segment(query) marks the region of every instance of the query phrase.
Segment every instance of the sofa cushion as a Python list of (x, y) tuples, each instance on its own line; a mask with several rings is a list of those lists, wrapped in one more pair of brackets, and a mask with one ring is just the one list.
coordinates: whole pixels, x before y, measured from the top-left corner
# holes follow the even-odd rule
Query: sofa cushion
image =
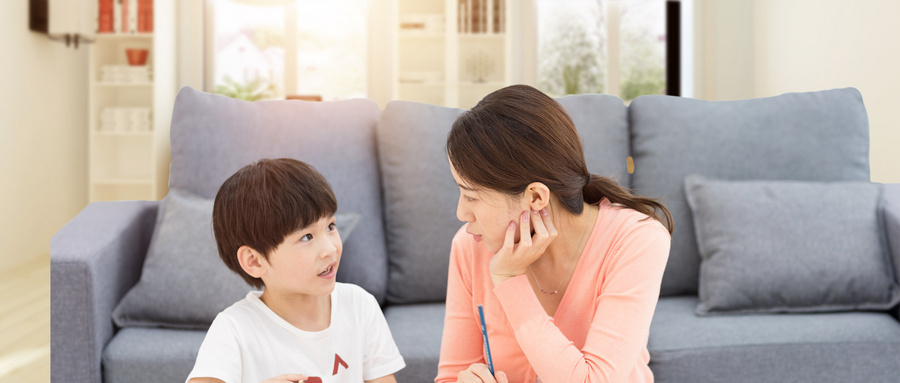
[[(456, 217), (456, 209), (459, 192), (450, 170), (445, 148), (447, 135), (454, 120), (464, 110), (404, 101), (392, 101), (387, 105), (378, 122), (377, 133), (382, 180), (384, 188), (384, 204), (390, 262), (390, 272), (387, 296), (391, 303), (441, 302), (445, 299), (450, 246), (452, 238), (462, 224)], [(626, 166), (629, 154), (627, 111), (621, 99), (606, 95), (575, 95), (558, 99), (572, 117), (583, 140), (588, 169), (593, 173), (613, 177), (625, 186), (629, 181)]]
[(697, 293), (700, 260), (690, 214), (683, 190), (684, 176), (693, 173), (727, 179), (822, 181), (869, 181), (869, 140), (867, 115), (860, 93), (853, 88), (815, 92), (786, 94), (774, 97), (748, 100), (714, 102), (667, 96), (641, 96), (632, 101), (629, 107), (632, 151), (634, 159), (633, 186), (640, 195), (660, 199), (674, 216), (674, 230), (670, 254), (661, 288), (662, 296)]
[(394, 339), (406, 363), (406, 367), (395, 375), (398, 382), (432, 382), (437, 375), (440, 350), (441, 337), (446, 306), (442, 303), (432, 303), (430, 304), (400, 305), (388, 306), (384, 312), (385, 318), (390, 328)]
[(627, 172), (628, 157), (631, 156), (628, 111), (621, 99), (610, 95), (587, 94), (583, 95), (569, 95), (556, 99), (567, 111), (575, 124), (582, 139), (586, 163), (590, 173), (612, 178), (624, 187), (631, 187), (631, 174)]
[[(671, 297), (660, 299), (651, 324), (648, 347), (651, 355), (650, 366), (657, 382), (721, 382), (748, 383), (762, 381), (803, 382), (895, 382), (900, 374), (900, 323), (887, 314), (866, 312), (805, 314), (764, 314), (756, 315), (697, 317), (694, 312), (698, 302), (697, 297)], [(766, 378), (761, 379), (760, 371), (765, 371)]]
[(127, 328), (118, 332), (104, 350), (102, 364), (104, 383), (157, 383), (184, 382), (193, 367), (201, 345), (207, 331), (191, 330)]
[[(881, 212), (885, 221), (884, 225), (887, 232), (892, 255), (891, 259), (893, 263), (895, 272), (894, 276), (900, 284), (900, 183), (894, 183), (892, 184), (884, 184), (884, 191), (882, 201)], [(894, 317), (900, 320), (900, 304), (894, 308), (893, 313)]]
[(865, 182), (728, 181), (716, 180), (691, 174), (685, 180), (685, 192), (693, 217), (701, 258), (698, 313), (801, 312), (853, 310), (888, 310), (900, 300), (900, 289), (895, 280), (885, 232), (878, 209), (881, 184)]
[(884, 184), (884, 191), (881, 203), (881, 212), (885, 221), (884, 223), (887, 234), (888, 244), (891, 249), (893, 262), (895, 273), (895, 277), (900, 283), (900, 183), (894, 184)]
[(451, 239), (461, 225), (455, 215), (458, 190), (451, 174), (444, 146), (452, 123), (463, 110), (403, 101), (393, 101), (388, 103), (378, 122), (377, 134), (382, 181), (384, 188), (384, 207), (390, 270), (386, 300), (393, 303), (434, 302), (444, 301)]
[(359, 284), (383, 303), (387, 280), (387, 260), (383, 220), (381, 192), (374, 131), (379, 112), (377, 104), (371, 100), (357, 99), (329, 102), (309, 102), (293, 100), (246, 102), (183, 87), (176, 98), (171, 125), (171, 161), (169, 186), (190, 192), (206, 198), (213, 198), (224, 181), (238, 169), (262, 158), (295, 158), (313, 166), (330, 182), (338, 202), (338, 210), (358, 213), (361, 218), (353, 238), (343, 249), (344, 260), (337, 276), (338, 281)]
[[(239, 276), (226, 267), (219, 257), (212, 229), (213, 200), (204, 198), (173, 188), (161, 203), (154, 231), (143, 267), (139, 282), (126, 293), (113, 312), (113, 319), (119, 327), (137, 326), (206, 329), (218, 313), (245, 296), (252, 288)], [(346, 243), (359, 218), (358, 214), (350, 212), (336, 212), (335, 222), (342, 239)]]

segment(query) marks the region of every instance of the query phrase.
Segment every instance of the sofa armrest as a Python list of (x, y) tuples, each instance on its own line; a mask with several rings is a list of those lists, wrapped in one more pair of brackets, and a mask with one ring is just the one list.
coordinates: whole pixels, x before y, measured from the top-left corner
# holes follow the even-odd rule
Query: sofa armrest
[[(894, 184), (884, 184), (884, 190), (882, 206), (885, 227), (888, 238), (888, 244), (891, 250), (893, 263), (896, 277), (900, 283), (900, 183)], [(900, 306), (894, 308), (893, 315), (900, 321)]]
[(103, 348), (113, 336), (115, 331), (111, 317), (112, 310), (125, 293), (137, 283), (155, 223), (159, 201), (121, 201), (91, 203), (51, 238), (51, 381), (101, 383), (101, 357)]

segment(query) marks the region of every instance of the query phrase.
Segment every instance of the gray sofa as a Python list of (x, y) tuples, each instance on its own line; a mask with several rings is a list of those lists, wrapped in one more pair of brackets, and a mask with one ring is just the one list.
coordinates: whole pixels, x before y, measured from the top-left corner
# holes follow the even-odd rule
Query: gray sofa
[[(869, 184), (868, 123), (861, 95), (852, 88), (738, 101), (713, 102), (662, 96), (642, 96), (627, 105), (608, 95), (575, 95), (558, 99), (571, 114), (583, 138), (588, 166), (593, 173), (610, 176), (641, 195), (662, 199), (676, 217), (672, 248), (648, 341), (652, 369), (658, 382), (900, 382), (900, 325), (897, 308), (900, 261), (900, 185)], [(408, 366), (397, 375), (399, 382), (427, 382), (435, 376), (440, 344), (450, 239), (461, 225), (454, 215), (458, 196), (443, 149), (449, 126), (461, 110), (401, 101), (390, 102), (383, 111), (369, 99), (318, 103), (295, 101), (243, 102), (184, 88), (175, 101), (171, 133), (170, 188), (196, 197), (196, 206), (213, 197), (223, 180), (238, 168), (261, 157), (293, 157), (313, 164), (332, 183), (341, 211), (359, 214), (359, 222), (346, 238), (338, 280), (362, 285), (378, 299)], [(184, 237), (198, 224), (186, 224), (176, 231), (162, 227), (176, 219), (172, 192), (164, 200), (91, 203), (52, 238), (51, 246), (52, 292), (52, 380), (62, 382), (178, 382), (190, 372), (211, 314), (243, 296), (248, 287), (230, 276), (218, 277), (208, 231), (189, 241), (207, 245), (168, 248), (169, 267), (147, 255), (165, 253), (163, 229)], [(795, 198), (777, 218), (750, 217), (773, 206), (779, 198)], [(819, 196), (846, 186), (868, 191), (819, 203)], [(763, 262), (733, 255), (760, 245)], [(787, 230), (778, 225), (794, 219), (805, 220)], [(791, 208), (810, 203), (817, 218), (809, 219), (810, 209)], [(196, 278), (173, 278), (188, 269)], [(832, 229), (847, 233), (847, 239), (829, 234)], [(633, 157), (633, 173), (628, 172), (627, 157)], [(208, 264), (190, 265), (202, 257)], [(822, 227), (802, 223), (828, 222)]]

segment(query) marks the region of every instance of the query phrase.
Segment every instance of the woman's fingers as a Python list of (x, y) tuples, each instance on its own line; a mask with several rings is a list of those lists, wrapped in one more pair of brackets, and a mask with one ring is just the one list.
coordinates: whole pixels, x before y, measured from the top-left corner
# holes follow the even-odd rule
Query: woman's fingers
[(511, 221), (507, 229), (504, 241), (503, 249), (500, 251), (506, 251), (510, 254), (512, 254), (514, 250), (515, 246), (515, 230), (517, 226), (515, 222)]
[(542, 221), (547, 229), (548, 235), (551, 241), (557, 237), (557, 231), (553, 223), (552, 218), (546, 208), (544, 208), (539, 212), (541, 213)]
[(544, 249), (547, 244), (547, 240), (549, 237), (548, 231), (543, 221), (543, 217), (539, 211), (533, 210), (531, 214), (532, 216), (532, 225), (535, 231), (533, 242), (535, 244), (535, 248), (540, 249)]
[(499, 383), (491, 374), (487, 365), (479, 363), (469, 365), (469, 368), (460, 372), (458, 375), (457, 383)]
[(495, 377), (498, 383), (508, 383), (508, 379), (505, 373), (501, 371), (497, 371)]
[(529, 224), (530, 218), (530, 213), (526, 210), (520, 214), (520, 223), (519, 227), (520, 231), (520, 236), (518, 252), (526, 251), (530, 248), (532, 244), (531, 231), (531, 225)]

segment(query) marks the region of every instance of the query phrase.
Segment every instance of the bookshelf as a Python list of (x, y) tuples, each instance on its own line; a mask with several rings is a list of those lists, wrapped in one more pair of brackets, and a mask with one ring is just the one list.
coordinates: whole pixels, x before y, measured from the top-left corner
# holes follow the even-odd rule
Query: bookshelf
[[(85, 0), (100, 2), (98, 9), (114, 4), (119, 17), (98, 16), (96, 40), (90, 45), (89, 64), (89, 136), (89, 198), (91, 202), (115, 200), (157, 200), (166, 194), (169, 162), (168, 127), (175, 95), (175, 5), (174, 0)], [(121, 7), (123, 2), (135, 7), (141, 1), (144, 12), (140, 24), (145, 31), (137, 32), (137, 9), (133, 7), (131, 28), (123, 30)], [(126, 51), (130, 49), (147, 50), (145, 65), (130, 65)], [(110, 24), (115, 26), (109, 32)]]
[(506, 24), (511, 7), (516, 6), (516, 2), (508, 0), (394, 0), (395, 28), (393, 98), (453, 107), (470, 108), (488, 93), (511, 83), (508, 58), (511, 50)]

